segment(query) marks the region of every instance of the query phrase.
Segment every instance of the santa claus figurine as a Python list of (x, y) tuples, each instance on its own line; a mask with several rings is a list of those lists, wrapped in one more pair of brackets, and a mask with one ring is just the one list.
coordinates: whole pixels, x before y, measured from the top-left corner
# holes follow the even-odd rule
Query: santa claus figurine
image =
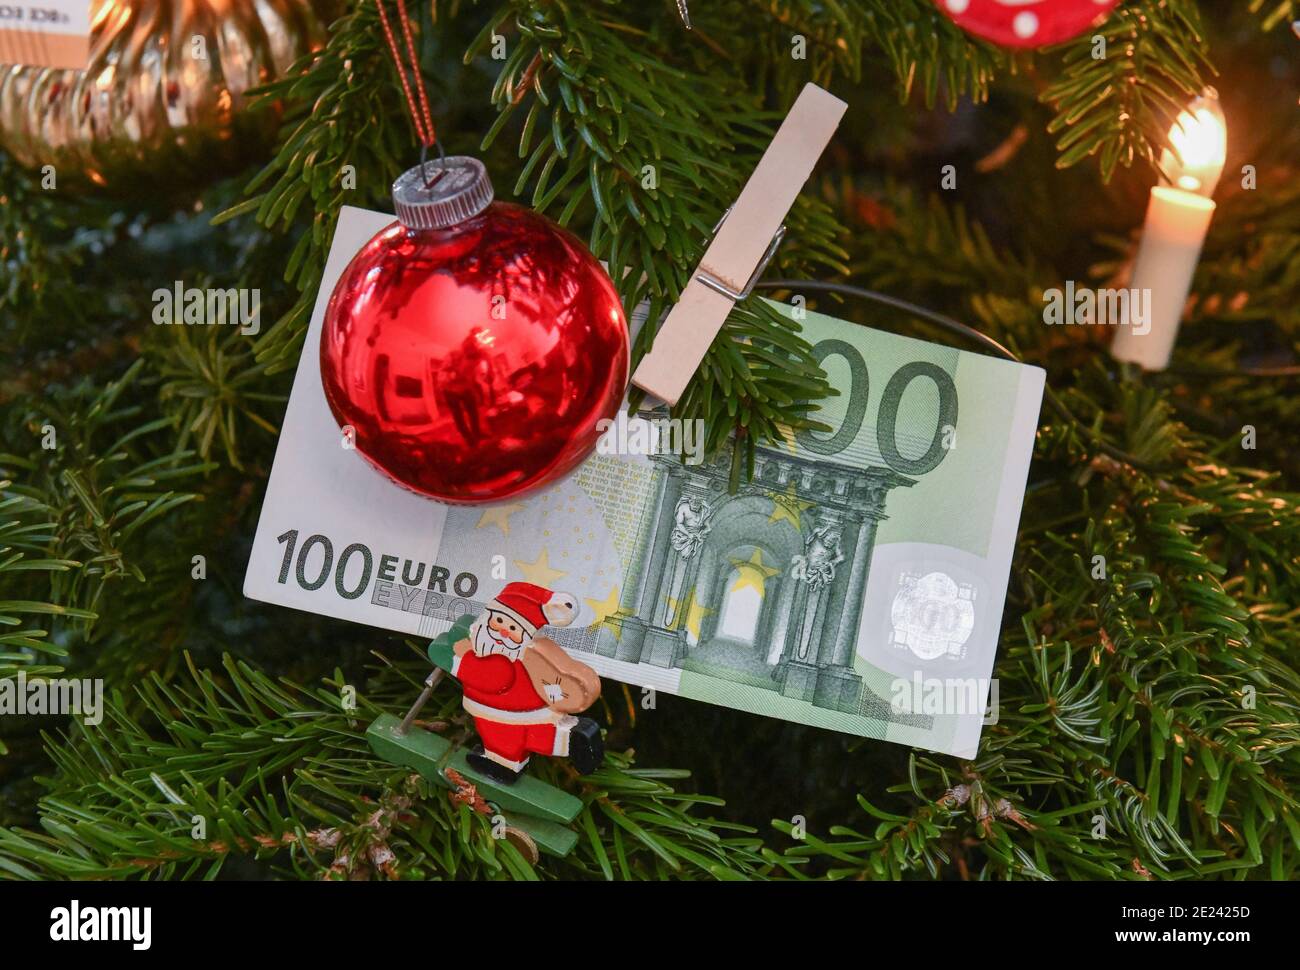
[(598, 725), (591, 718), (575, 716), (593, 703), (600, 693), (600, 679), (593, 669), (573, 659), (549, 638), (536, 636), (541, 626), (567, 626), (577, 615), (576, 597), (524, 582), (513, 582), (504, 587), (470, 628), (467, 637), (454, 644), (449, 672), (463, 684), (463, 708), (472, 716), (482, 744), (466, 755), (470, 765), (490, 778), (508, 784), (517, 780), (532, 754), (569, 757), (582, 775), (596, 770), (603, 761), (604, 746)]

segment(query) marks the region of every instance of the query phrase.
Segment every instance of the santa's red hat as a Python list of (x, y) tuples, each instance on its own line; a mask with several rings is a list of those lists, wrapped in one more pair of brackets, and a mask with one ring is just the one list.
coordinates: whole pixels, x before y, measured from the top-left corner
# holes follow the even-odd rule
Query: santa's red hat
[(513, 582), (506, 585), (494, 599), (487, 603), (487, 609), (503, 613), (520, 623), (529, 636), (535, 636), (539, 628), (545, 625), (565, 626), (571, 623), (577, 615), (576, 598), (573, 594), (553, 591), (541, 586), (523, 582)]

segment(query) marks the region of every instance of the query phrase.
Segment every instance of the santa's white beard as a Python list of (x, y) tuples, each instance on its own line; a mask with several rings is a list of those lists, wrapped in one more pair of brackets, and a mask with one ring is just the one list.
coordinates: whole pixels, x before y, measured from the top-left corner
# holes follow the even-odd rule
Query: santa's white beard
[(485, 657), (498, 654), (506, 656), (511, 661), (518, 661), (523, 654), (524, 643), (516, 644), (508, 639), (497, 639), (488, 628), (486, 622), (479, 620), (471, 629), (473, 650), (478, 657)]

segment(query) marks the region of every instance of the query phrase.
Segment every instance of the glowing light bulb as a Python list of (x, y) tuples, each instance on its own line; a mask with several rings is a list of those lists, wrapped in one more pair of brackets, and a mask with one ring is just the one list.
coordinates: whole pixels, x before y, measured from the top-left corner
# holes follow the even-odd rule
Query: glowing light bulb
[(1219, 104), (1217, 92), (1212, 88), (1207, 88), (1177, 118), (1169, 133), (1169, 138), (1174, 150), (1165, 148), (1160, 165), (1175, 187), (1207, 198), (1212, 195), (1224, 167), (1226, 156), (1226, 121)]

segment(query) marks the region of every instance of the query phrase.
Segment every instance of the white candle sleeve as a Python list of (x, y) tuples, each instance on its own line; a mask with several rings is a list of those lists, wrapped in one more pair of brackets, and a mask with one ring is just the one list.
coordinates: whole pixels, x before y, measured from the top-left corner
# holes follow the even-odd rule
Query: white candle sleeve
[[(1145, 225), (1130, 284), (1135, 299), (1131, 300), (1129, 318), (1121, 321), (1112, 341), (1111, 352), (1116, 359), (1137, 363), (1147, 370), (1162, 370), (1168, 365), (1202, 247), (1215, 207), (1213, 200), (1180, 189), (1159, 186), (1152, 189)], [(1149, 307), (1149, 320), (1143, 320), (1134, 312), (1141, 307)], [(1150, 292), (1150, 300), (1140, 298), (1143, 290)]]

